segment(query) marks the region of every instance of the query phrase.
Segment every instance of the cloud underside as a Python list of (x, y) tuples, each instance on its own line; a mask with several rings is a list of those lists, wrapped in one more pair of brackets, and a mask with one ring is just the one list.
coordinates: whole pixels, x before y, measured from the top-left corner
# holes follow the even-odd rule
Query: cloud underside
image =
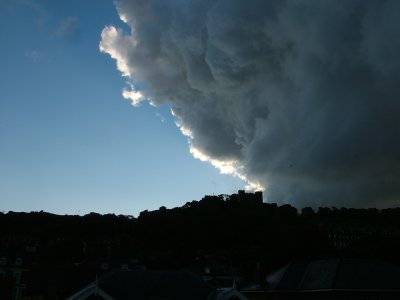
[(400, 204), (400, 10), (400, 1), (351, 0), (347, 1), (326, 0), (258, 1), (224, 0), (205, 1), (119, 0), (116, 4), (120, 17), (131, 28), (130, 32), (110, 26), (103, 29), (100, 49), (116, 60), (118, 69), (128, 78), (130, 89), (124, 90), (124, 97), (131, 99), (135, 105), (144, 99), (155, 105), (170, 104), (182, 133), (188, 136), (191, 153), (197, 158), (210, 162), (223, 172), (244, 178), (254, 188), (264, 187), (268, 201), (298, 205), (371, 206), (391, 206)]

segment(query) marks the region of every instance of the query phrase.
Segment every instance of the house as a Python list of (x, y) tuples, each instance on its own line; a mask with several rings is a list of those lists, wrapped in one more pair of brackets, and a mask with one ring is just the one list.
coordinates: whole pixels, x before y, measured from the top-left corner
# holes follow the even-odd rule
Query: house
[(313, 299), (317, 300), (334, 299), (361, 299), (365, 300), (374, 299), (400, 299), (400, 267), (385, 261), (374, 259), (327, 259), (308, 262), (293, 262), (283, 267), (267, 277), (267, 286), (263, 289), (258, 288), (243, 290), (241, 292), (250, 299), (272, 299), (276, 300), (297, 299)]
[(29, 269), (26, 259), (19, 256), (13, 255), (0, 255), (0, 293), (1, 299), (20, 299), (23, 291), (26, 287), (26, 279), (24, 275)]
[(142, 300), (232, 300), (236, 299), (243, 300), (249, 300), (234, 287), (216, 289), (205, 282), (199, 277), (191, 273), (184, 271), (157, 271), (135, 270), (123, 270), (119, 269), (111, 272), (103, 276), (91, 284), (78, 291), (73, 295), (67, 298), (67, 300), (101, 299), (108, 300), (125, 300), (129, 299)]
[(100, 259), (95, 262), (96, 274), (101, 275), (107, 273), (111, 270), (117, 269), (126, 270), (138, 270), (136, 269), (144, 270), (145, 266), (141, 263), (139, 259), (127, 258), (103, 258), (105, 259)]
[(220, 288), (215, 291), (208, 299), (209, 300), (250, 300), (245, 295), (240, 292), (234, 287), (232, 288)]
[(239, 269), (233, 266), (229, 258), (226, 255), (204, 252), (206, 253), (200, 253), (196, 258), (196, 263), (186, 267), (187, 270), (194, 274), (201, 277), (204, 281), (215, 287), (220, 288), (231, 288), (241, 281), (244, 275), (239, 271)]
[(185, 300), (189, 299), (196, 300), (205, 300), (214, 292), (214, 288), (208, 285), (198, 277), (188, 272), (178, 271), (156, 271), (134, 270), (116, 270), (105, 275), (68, 298), (66, 300), (77, 300), (90, 299), (89, 297), (97, 296), (99, 299), (112, 300), (128, 299), (147, 300), (155, 300), (168, 299)]

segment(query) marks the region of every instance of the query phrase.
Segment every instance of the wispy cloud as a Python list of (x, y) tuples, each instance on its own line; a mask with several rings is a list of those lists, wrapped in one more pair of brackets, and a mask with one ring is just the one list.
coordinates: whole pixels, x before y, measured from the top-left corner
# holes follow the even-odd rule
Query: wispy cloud
[(34, 62), (35, 63), (42, 59), (43, 58), (43, 54), (39, 53), (37, 50), (27, 50), (25, 53), (25, 57), (30, 60)]
[(164, 116), (161, 114), (157, 112), (155, 115), (159, 118), (162, 123), (165, 123), (165, 119), (166, 120)]
[(60, 38), (70, 40), (74, 40), (78, 39), (80, 35), (80, 31), (78, 19), (75, 17), (68, 17), (68, 18), (61, 20), (55, 33), (56, 36)]
[(46, 52), (37, 50), (27, 50), (24, 55), (26, 59), (27, 59), (33, 62), (34, 63), (38, 63), (44, 61), (48, 61), (52, 59), (57, 55)]
[(26, 8), (34, 12), (34, 18), (33, 20), (35, 25), (42, 27), (46, 25), (49, 21), (53, 15), (51, 11), (46, 8), (43, 4), (42, 1), (32, 0), (9, 0), (10, 4), (12, 1), (12, 3), (15, 7)]

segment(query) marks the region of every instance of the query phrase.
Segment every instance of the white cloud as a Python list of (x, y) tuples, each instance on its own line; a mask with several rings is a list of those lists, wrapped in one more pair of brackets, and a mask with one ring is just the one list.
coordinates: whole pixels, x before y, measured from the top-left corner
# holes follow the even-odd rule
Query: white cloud
[(130, 89), (124, 88), (122, 94), (124, 98), (131, 101), (133, 106), (137, 107), (140, 103), (140, 102), (144, 100), (143, 96), (140, 91), (136, 90), (134, 86), (133, 85), (128, 83), (130, 87)]
[(118, 70), (125, 76), (129, 77), (131, 74), (128, 64), (129, 51), (135, 47), (135, 42), (133, 38), (128, 36), (124, 36), (122, 30), (116, 28), (112, 26), (108, 26), (103, 29), (101, 36), (101, 41), (99, 47), (101, 52), (108, 53), (112, 58), (116, 60)]

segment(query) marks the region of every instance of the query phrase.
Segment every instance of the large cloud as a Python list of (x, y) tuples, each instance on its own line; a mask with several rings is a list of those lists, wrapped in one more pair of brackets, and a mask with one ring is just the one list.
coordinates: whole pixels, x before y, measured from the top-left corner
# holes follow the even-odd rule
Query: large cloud
[(324, 0), (251, 1), (233, 0), (182, 0), (178, 1), (150, 0), (118, 0), (116, 4), (121, 19), (129, 25), (131, 32), (127, 33), (111, 26), (103, 29), (100, 49), (116, 59), (119, 70), (130, 80), (132, 91), (124, 90), (124, 96), (132, 99), (135, 104), (145, 99), (156, 105), (170, 103), (183, 133), (189, 137), (191, 152), (198, 158), (209, 161), (224, 172), (243, 177), (254, 187), (265, 187), (268, 202), (287, 202), (300, 206), (306, 205), (389, 206), (400, 204), (400, 2), (396, 0)]

